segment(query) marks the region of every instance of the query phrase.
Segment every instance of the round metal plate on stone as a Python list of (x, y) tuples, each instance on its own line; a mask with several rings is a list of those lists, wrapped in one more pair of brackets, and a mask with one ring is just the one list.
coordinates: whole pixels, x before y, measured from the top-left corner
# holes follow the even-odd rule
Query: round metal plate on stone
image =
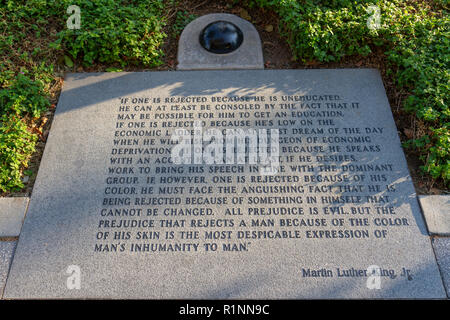
[(243, 34), (241, 30), (234, 24), (230, 22), (224, 21), (217, 21), (207, 25), (200, 34), (200, 43), (207, 51), (218, 54), (224, 54), (232, 52), (239, 48), (243, 41)]

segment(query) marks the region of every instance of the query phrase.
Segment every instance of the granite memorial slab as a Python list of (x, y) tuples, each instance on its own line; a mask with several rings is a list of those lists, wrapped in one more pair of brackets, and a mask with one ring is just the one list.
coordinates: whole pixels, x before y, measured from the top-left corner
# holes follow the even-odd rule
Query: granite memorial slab
[(446, 294), (420, 209), (379, 72), (371, 69), (340, 69), (336, 70), (252, 70), (69, 74), (65, 80), (5, 290), (5, 299), (22, 298), (252, 299), (351, 298), (445, 298)]

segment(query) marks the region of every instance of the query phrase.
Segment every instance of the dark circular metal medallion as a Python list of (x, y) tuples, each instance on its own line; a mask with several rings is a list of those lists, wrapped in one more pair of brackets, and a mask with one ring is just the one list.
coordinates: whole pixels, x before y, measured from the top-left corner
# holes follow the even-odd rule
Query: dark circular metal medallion
[(242, 44), (243, 40), (243, 34), (241, 30), (234, 24), (226, 21), (217, 21), (207, 25), (200, 34), (200, 43), (207, 51), (218, 54), (224, 54), (232, 52), (236, 50)]

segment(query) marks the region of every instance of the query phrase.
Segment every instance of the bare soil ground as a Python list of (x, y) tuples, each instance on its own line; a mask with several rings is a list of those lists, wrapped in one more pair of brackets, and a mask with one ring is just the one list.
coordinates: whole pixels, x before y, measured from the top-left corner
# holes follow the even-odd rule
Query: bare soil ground
[[(168, 21), (165, 30), (167, 36), (163, 49), (165, 55), (163, 64), (159, 68), (147, 69), (136, 67), (125, 68), (124, 71), (149, 71), (176, 70), (177, 58), (177, 47), (179, 35), (173, 28), (179, 11), (187, 15), (192, 14), (199, 16), (211, 13), (232, 13), (251, 21), (259, 32), (261, 38), (266, 69), (298, 69), (321, 68), (375, 68), (380, 70), (395, 121), (398, 129), (398, 133), (402, 142), (414, 137), (418, 130), (423, 130), (424, 126), (413, 116), (404, 112), (401, 107), (404, 99), (408, 96), (408, 92), (398, 91), (391, 77), (387, 75), (388, 64), (383, 53), (383, 48), (377, 48), (377, 50), (366, 57), (349, 57), (338, 62), (329, 63), (311, 62), (306, 64), (293, 60), (293, 55), (285, 40), (280, 35), (278, 27), (279, 21), (277, 15), (270, 11), (262, 9), (252, 9), (243, 7), (238, 4), (231, 6), (228, 1), (222, 0), (217, 1), (199, 0), (180, 0), (172, 7), (167, 12)], [(87, 68), (75, 65), (72, 70), (64, 69), (66, 67), (59, 67), (61, 77), (57, 79), (52, 89), (52, 106), (45, 116), (45, 121), (38, 126), (42, 133), (37, 146), (37, 151), (31, 160), (29, 167), (33, 174), (25, 184), (25, 189), (21, 192), (0, 195), (1, 196), (27, 196), (31, 194), (34, 182), (50, 128), (55, 108), (60, 92), (63, 81), (63, 71), (90, 72), (106, 71), (107, 66), (97, 65)], [(419, 169), (421, 162), (413, 150), (404, 150), (409, 168), (417, 194), (445, 194), (449, 193), (444, 185), (421, 173)]]

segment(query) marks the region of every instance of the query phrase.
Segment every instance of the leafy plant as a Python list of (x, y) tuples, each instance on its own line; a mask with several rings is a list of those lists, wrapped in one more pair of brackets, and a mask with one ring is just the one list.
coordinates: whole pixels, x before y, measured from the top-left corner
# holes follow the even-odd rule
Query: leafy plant
[(28, 161), (35, 149), (35, 143), (37, 140), (37, 135), (29, 131), (27, 124), (23, 119), (27, 116), (38, 118), (41, 114), (49, 106), (49, 102), (43, 88), (43, 84), (38, 80), (33, 80), (23, 74), (19, 73), (12, 79), (5, 75), (0, 79), (0, 83), (3, 87), (0, 91), (0, 190), (5, 192), (9, 190), (18, 190), (23, 187), (21, 176), (23, 169), (27, 167)]
[(295, 58), (299, 58), (305, 61), (315, 59), (322, 61), (336, 61), (347, 55), (359, 54), (366, 55), (371, 52), (370, 44), (372, 43), (375, 32), (367, 28), (367, 21), (370, 14), (366, 9), (375, 1), (365, 0), (352, 1), (348, 0), (325, 0), (321, 1), (315, 0), (300, 1), (292, 0), (281, 1), (269, 0), (250, 0), (250, 6), (254, 5), (273, 8), (280, 17), (280, 30), (287, 40), (293, 51)]
[(0, 119), (0, 191), (4, 192), (9, 191), (19, 190), (24, 187), (21, 178), (23, 168), (27, 167), (28, 161), (31, 155), (35, 150), (35, 144), (37, 139), (36, 135), (29, 132), (26, 123), (16, 115), (9, 116), (4, 114)]
[(9, 86), (0, 90), (0, 113), (5, 115), (12, 114), (21, 117), (28, 113), (34, 118), (38, 118), (42, 112), (46, 110), (49, 105), (49, 102), (43, 89), (43, 84), (39, 81), (34, 81), (25, 75), (20, 73), (12, 80)]
[[(24, 187), (21, 178), (23, 174), (34, 174), (26, 169), (29, 160), (35, 149), (37, 136), (31, 128), (38, 122), (39, 118), (49, 105), (49, 97), (58, 76), (54, 69), (56, 62), (61, 67), (67, 66), (71, 68), (81, 61), (86, 64), (103, 63), (112, 63), (110, 71), (118, 71), (117, 64), (123, 65), (136, 64), (151, 66), (160, 64), (162, 53), (160, 47), (165, 36), (162, 30), (164, 23), (164, 0), (144, 1), (98, 0), (94, 1), (76, 0), (4, 0), (0, 2), (0, 70), (0, 192), (17, 191)], [(81, 8), (81, 30), (67, 30), (66, 22), (70, 15), (66, 13), (67, 7), (74, 4)]]

